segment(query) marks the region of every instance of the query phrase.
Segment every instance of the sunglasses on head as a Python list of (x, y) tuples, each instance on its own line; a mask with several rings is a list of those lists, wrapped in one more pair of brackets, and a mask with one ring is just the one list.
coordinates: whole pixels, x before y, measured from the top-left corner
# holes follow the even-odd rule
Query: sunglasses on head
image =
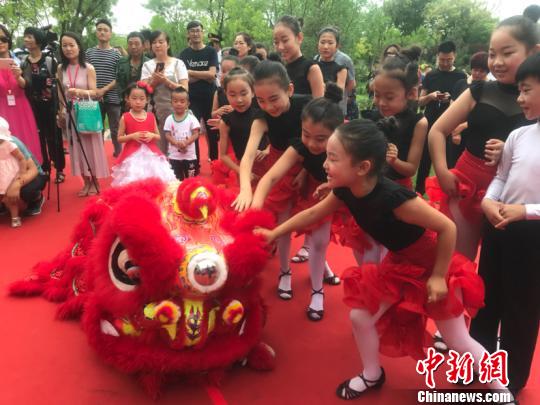
[(0, 42), (4, 43), (8, 43), (9, 41), (9, 39), (7, 37), (3, 36), (0, 37)]

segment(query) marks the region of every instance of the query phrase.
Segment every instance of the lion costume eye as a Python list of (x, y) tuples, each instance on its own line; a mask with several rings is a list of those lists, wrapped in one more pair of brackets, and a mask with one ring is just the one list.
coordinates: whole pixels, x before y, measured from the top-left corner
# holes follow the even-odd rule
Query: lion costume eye
[(203, 247), (192, 253), (191, 257), (188, 257), (187, 272), (187, 277), (191, 286), (201, 293), (206, 294), (220, 289), (224, 284), (227, 278), (227, 266), (223, 258), (213, 249), (207, 247)]
[(117, 237), (111, 248), (109, 258), (109, 273), (111, 280), (115, 286), (117, 288), (122, 291), (127, 292), (135, 290), (140, 283), (140, 279), (139, 275), (140, 269), (130, 258), (128, 252)]

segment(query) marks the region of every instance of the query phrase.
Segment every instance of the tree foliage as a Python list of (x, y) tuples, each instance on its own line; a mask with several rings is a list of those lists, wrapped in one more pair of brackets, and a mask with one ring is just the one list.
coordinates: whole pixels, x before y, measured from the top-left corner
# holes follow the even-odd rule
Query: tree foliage
[(99, 18), (110, 16), (112, 7), (116, 4), (117, 0), (5, 0), (0, 2), (0, 20), (9, 25), (9, 29), (15, 32), (19, 32), (29, 26), (44, 26), (56, 21), (54, 29), (58, 32), (70, 31), (82, 34), (85, 29), (92, 28), (94, 21)]
[(386, 0), (383, 5), (383, 11), (391, 20), (393, 25), (405, 35), (410, 35), (421, 27), (424, 23), (425, 19), (424, 10), (428, 4), (435, 0)]
[[(454, 40), (458, 47), (458, 64), (464, 66), (471, 53), (487, 47), (490, 33), (495, 26), (496, 20), (489, 12), (482, 0), (387, 0), (383, 2), (374, 0), (147, 0), (145, 6), (154, 15), (147, 23), (147, 28), (164, 30), (170, 36), (173, 53), (177, 53), (187, 45), (185, 27), (188, 21), (195, 19), (200, 20), (204, 25), (206, 33), (216, 33), (222, 36), (224, 46), (231, 46), (236, 32), (246, 31), (258, 42), (262, 42), (272, 50), (272, 30), (275, 23), (282, 15), (288, 14), (302, 19), (304, 35), (303, 51), (309, 58), (316, 53), (317, 32), (326, 25), (333, 25), (340, 29), (342, 35), (341, 48), (352, 57), (357, 66), (359, 80), (363, 79), (379, 58), (382, 50), (387, 44), (396, 43), (402, 46), (419, 45), (425, 50), (421, 60), (433, 63), (437, 44), (444, 39)], [(86, 44), (91, 45), (95, 43), (93, 22), (98, 18), (110, 15), (110, 11), (117, 0), (0, 0), (0, 18), (18, 32), (27, 25), (42, 25), (57, 20), (56, 32), (68, 30), (87, 33)]]

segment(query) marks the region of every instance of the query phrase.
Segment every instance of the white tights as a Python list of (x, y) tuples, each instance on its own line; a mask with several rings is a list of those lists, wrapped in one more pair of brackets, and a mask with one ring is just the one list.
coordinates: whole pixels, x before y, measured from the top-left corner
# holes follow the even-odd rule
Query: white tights
[[(325, 269), (326, 254), (330, 239), (331, 221), (327, 221), (311, 232), (309, 238), (306, 239), (309, 241), (309, 258), (308, 263), (310, 271), (312, 290), (322, 290), (323, 286), (323, 280)], [(315, 310), (323, 310), (323, 294), (312, 294), (310, 307)]]
[[(291, 242), (291, 233), (287, 233), (276, 239), (278, 255), (279, 255), (280, 271), (283, 272), (287, 272), (289, 269), (289, 257)], [(277, 221), (278, 225), (286, 221), (290, 216), (291, 207), (290, 206), (281, 213), (277, 215)], [(289, 278), (289, 286), (285, 289), (290, 289), (290, 277), (284, 277), (281, 279)]]
[[(350, 313), (350, 317), (356, 344), (364, 367), (363, 374), (366, 379), (371, 380), (375, 380), (379, 379), (381, 367), (379, 353), (379, 337), (375, 325), (382, 315), (387, 311), (390, 306), (388, 303), (382, 303), (378, 311), (373, 316), (369, 311), (362, 309), (352, 309)], [(443, 338), (450, 348), (460, 353), (470, 352), (474, 359), (475, 367), (479, 368), (479, 362), (485, 350), (479, 343), (470, 336), (466, 324), (464, 316), (460, 316), (446, 320), (437, 320), (436, 324)], [(360, 391), (367, 389), (359, 377), (354, 377), (349, 384), (350, 388)], [(498, 380), (495, 380), (488, 385), (490, 389), (507, 390)]]

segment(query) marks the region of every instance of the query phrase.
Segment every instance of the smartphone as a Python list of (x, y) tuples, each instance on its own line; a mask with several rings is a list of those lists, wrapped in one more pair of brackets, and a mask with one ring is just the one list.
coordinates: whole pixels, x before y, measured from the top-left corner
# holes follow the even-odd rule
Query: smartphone
[(0, 58), (0, 69), (11, 69), (12, 65), (14, 62), (14, 60), (10, 58)]
[(165, 65), (164, 62), (160, 62), (156, 64), (155, 72), (163, 72), (164, 70)]

